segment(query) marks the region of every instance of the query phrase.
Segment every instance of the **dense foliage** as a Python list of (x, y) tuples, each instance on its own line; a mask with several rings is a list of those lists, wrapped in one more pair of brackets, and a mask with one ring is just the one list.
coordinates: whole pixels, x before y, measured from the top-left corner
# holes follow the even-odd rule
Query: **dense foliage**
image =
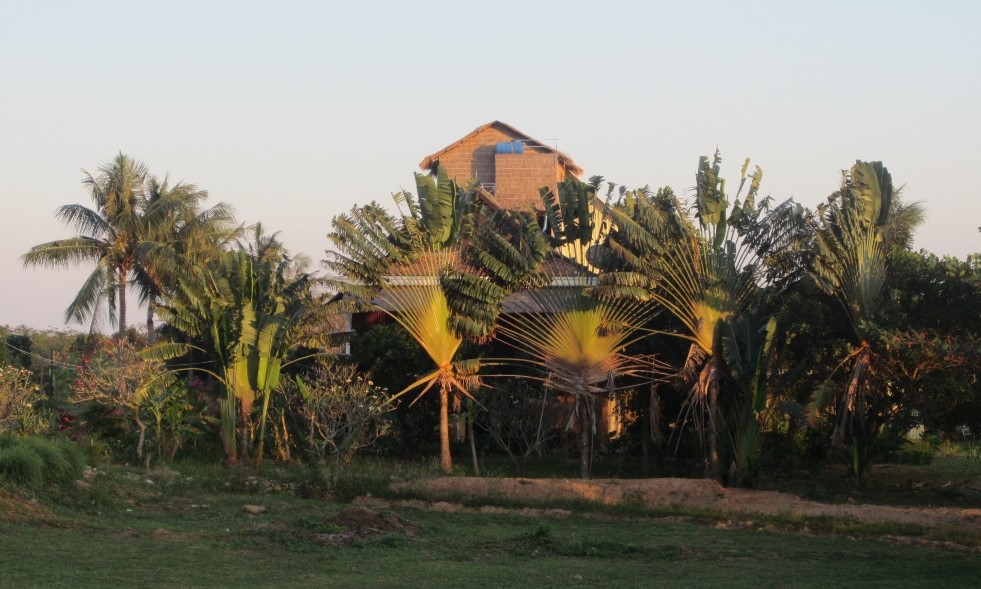
[[(442, 470), (451, 473), (453, 446), (468, 442), (476, 473), (481, 458), (503, 453), (521, 470), (531, 457), (555, 455), (574, 460), (585, 477), (597, 452), (640, 457), (672, 472), (706, 474), (729, 484), (754, 484), (763, 472), (843, 462), (865, 484), (873, 461), (898, 456), (913, 431), (945, 437), (981, 431), (981, 313), (981, 257), (960, 260), (911, 250), (912, 237), (925, 212), (918, 203), (905, 203), (882, 162), (858, 162), (843, 173), (842, 186), (815, 210), (760, 197), (762, 170), (745, 161), (734, 193), (727, 192), (720, 154), (699, 159), (692, 198), (683, 199), (670, 188), (628, 190), (596, 177), (587, 182), (571, 179), (543, 192), (539, 211), (498, 211), (480, 199), (476, 185), (459, 186), (444, 175), (417, 176), (417, 194), (396, 193), (396, 214), (373, 202), (333, 219), (326, 269), (334, 274), (322, 281), (260, 225), (237, 229), (227, 207), (199, 208), (207, 193), (192, 185), (155, 180), (144, 165), (122, 154), (83, 180), (96, 206), (67, 205), (57, 215), (79, 235), (37, 246), (23, 257), (25, 264), (67, 266), (94, 261), (95, 268), (65, 314), (75, 321), (96, 318), (105, 305), (118, 328), (115, 338), (4, 327), (0, 334), (0, 429), (22, 437), (41, 432), (100, 443), (127, 460), (172, 460), (183, 452), (221, 453), (228, 464), (274, 459), (328, 462), (342, 469), (362, 447), (407, 457), (439, 453)], [(126, 327), (126, 287), (135, 287), (148, 312), (145, 333)], [(338, 359), (344, 313), (360, 314), (356, 332), (346, 332), (351, 358)], [(11, 459), (31, 473), (38, 452), (17, 449)]]

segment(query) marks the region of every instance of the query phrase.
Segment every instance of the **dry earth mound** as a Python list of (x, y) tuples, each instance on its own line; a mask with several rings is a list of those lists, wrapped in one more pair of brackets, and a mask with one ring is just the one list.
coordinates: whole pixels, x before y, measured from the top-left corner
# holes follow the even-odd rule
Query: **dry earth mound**
[(889, 522), (913, 524), (931, 527), (955, 525), (981, 530), (981, 508), (930, 508), (851, 504), (834, 505), (805, 500), (788, 493), (725, 488), (712, 480), (667, 478), (659, 479), (596, 479), (590, 480), (454, 477), (442, 477), (430, 479), (419, 479), (395, 484), (393, 490), (424, 497), (431, 501), (479, 501), (485, 499), (497, 502), (531, 503), (545, 507), (552, 503), (582, 500), (605, 504), (638, 503), (652, 507), (674, 507), (704, 509), (739, 514), (755, 514), (845, 518), (868, 522)]

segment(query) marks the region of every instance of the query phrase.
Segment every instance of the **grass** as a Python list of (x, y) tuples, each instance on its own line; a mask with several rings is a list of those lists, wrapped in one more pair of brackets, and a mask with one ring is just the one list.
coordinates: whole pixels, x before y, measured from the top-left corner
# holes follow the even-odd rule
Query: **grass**
[[(258, 473), (191, 462), (149, 472), (114, 465), (74, 488), (50, 487), (43, 491), (0, 491), (0, 587), (95, 587), (109, 586), (182, 587), (242, 586), (343, 587), (525, 587), (687, 587), (723, 584), (727, 587), (824, 587), (832, 577), (836, 586), (875, 587), (973, 586), (977, 581), (979, 554), (932, 546), (903, 545), (874, 538), (884, 535), (906, 535), (917, 531), (894, 526), (847, 525), (836, 520), (730, 522), (714, 514), (652, 517), (635, 506), (608, 511), (583, 505), (569, 516), (520, 515), (515, 513), (439, 512), (396, 507), (395, 511), (417, 531), (413, 534), (390, 533), (361, 539), (348, 546), (322, 545), (316, 538), (339, 530), (329, 517), (348, 505), (338, 501), (362, 490), (384, 488), (386, 480), (433, 474), (432, 466), (366, 462), (340, 477), (300, 468), (269, 467)], [(260, 505), (266, 509), (255, 516), (246, 512), (243, 505)]]
[(818, 473), (796, 473), (792, 475), (770, 475), (761, 481), (760, 488), (794, 493), (806, 499), (834, 503), (854, 502), (916, 507), (956, 507), (969, 508), (981, 505), (981, 453), (976, 441), (961, 444), (940, 452), (927, 464), (880, 464), (873, 467), (872, 485), (867, 488), (857, 489), (848, 477), (845, 466), (829, 467)]

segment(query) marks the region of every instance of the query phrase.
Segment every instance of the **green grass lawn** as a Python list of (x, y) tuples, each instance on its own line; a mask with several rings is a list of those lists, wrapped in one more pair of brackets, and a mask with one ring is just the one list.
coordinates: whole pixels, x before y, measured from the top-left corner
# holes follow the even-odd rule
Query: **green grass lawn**
[[(49, 491), (33, 498), (0, 490), (0, 586), (7, 587), (539, 587), (829, 587), (975, 587), (981, 577), (981, 554), (934, 546), (902, 545), (851, 532), (813, 534), (776, 526), (718, 527), (711, 518), (680, 519), (632, 512), (588, 511), (566, 516), (441, 512), (401, 508), (394, 509), (411, 527), (411, 534), (387, 533), (344, 546), (322, 545), (317, 536), (340, 529), (326, 520), (348, 505), (305, 497), (316, 483), (307, 475), (279, 471), (255, 477), (247, 470), (182, 465), (175, 470), (149, 473), (115, 466), (86, 487)], [(243, 508), (247, 504), (264, 506), (265, 512), (252, 516)]]

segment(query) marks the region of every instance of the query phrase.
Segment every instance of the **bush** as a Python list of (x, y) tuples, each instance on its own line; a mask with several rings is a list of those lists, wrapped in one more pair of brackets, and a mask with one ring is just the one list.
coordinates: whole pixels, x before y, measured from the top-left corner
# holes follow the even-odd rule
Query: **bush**
[(322, 362), (314, 366), (308, 375), (282, 381), (281, 386), (290, 400), (290, 404), (303, 428), (303, 438), (306, 442), (308, 455), (316, 460), (331, 456), (341, 470), (347, 467), (359, 450), (373, 443), (388, 434), (390, 427), (388, 415), (392, 407), (386, 391), (358, 372), (355, 365)]
[(29, 370), (3, 364), (0, 368), (0, 431), (5, 430), (14, 431), (24, 435), (38, 433), (46, 427), (46, 419), (37, 412), (37, 405), (44, 397), (38, 386), (33, 383), (31, 374)]
[(887, 457), (889, 462), (897, 464), (924, 465), (929, 465), (933, 460), (936, 450), (933, 446), (925, 443), (908, 443), (895, 450), (891, 455)]

